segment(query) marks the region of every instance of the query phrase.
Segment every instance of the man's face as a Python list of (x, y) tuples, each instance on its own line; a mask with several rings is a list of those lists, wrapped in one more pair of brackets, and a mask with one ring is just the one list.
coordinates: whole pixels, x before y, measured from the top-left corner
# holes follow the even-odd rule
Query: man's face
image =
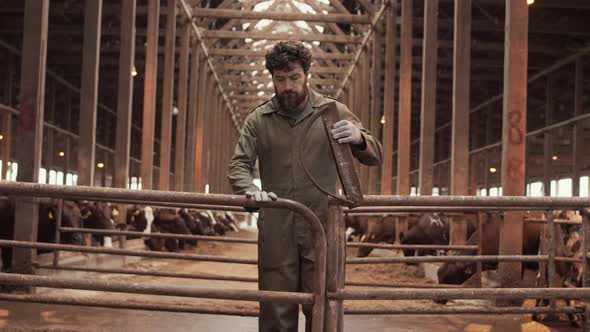
[(287, 70), (275, 70), (273, 74), (273, 82), (277, 99), (281, 107), (286, 111), (295, 111), (298, 106), (307, 98), (307, 78), (300, 64), (296, 63), (291, 65)]

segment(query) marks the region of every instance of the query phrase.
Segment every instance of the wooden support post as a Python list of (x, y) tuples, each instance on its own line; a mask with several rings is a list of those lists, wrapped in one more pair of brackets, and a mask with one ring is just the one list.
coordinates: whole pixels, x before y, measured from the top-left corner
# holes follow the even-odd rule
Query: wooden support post
[(400, 89), (398, 138), (397, 192), (398, 195), (409, 195), (410, 191), (410, 176), (409, 172), (410, 160), (410, 138), (411, 116), (411, 95), (412, 73), (412, 10), (413, 0), (402, 0), (401, 34), (400, 47)]
[(199, 83), (199, 96), (197, 106), (196, 126), (195, 131), (196, 139), (195, 150), (194, 179), (194, 192), (205, 192), (206, 179), (204, 176), (204, 170), (206, 166), (203, 151), (205, 151), (205, 147), (203, 143), (204, 139), (204, 126), (205, 112), (210, 112), (211, 110), (205, 106), (207, 101), (208, 104), (212, 96), (210, 89), (212, 85), (209, 78), (210, 76), (207, 69), (205, 57), (200, 64), (202, 68)]
[[(469, 108), (470, 90), (471, 26), (471, 0), (461, 0), (455, 2), (454, 23), (454, 47), (453, 70), (453, 105), (452, 128), (452, 140), (450, 172), (450, 195), (468, 195), (469, 159)], [(452, 218), (450, 239), (450, 243), (454, 245), (465, 244), (467, 235), (467, 224), (465, 218)]]
[[(411, 118), (411, 95), (412, 73), (412, 32), (413, 0), (402, 0), (401, 35), (400, 44), (400, 81), (399, 100), (398, 135), (397, 164), (397, 185), (396, 187), (398, 195), (410, 195), (410, 157), (411, 151), (410, 140)], [(407, 218), (401, 218), (398, 223), (399, 232), (406, 232), (407, 228)]]
[[(26, 0), (25, 5), (20, 87), (20, 114), (18, 119), (17, 134), (15, 140), (15, 160), (19, 161), (18, 180), (25, 182), (38, 182), (38, 174), (41, 163), (41, 151), (43, 134), (44, 100), (46, 65), (47, 36), (49, 5), (49, 0)], [(29, 198), (24, 198), (16, 201), (15, 208), (15, 220), (20, 221), (15, 223), (14, 239), (18, 241), (36, 241), (37, 237), (38, 211), (39, 207), (37, 199)], [(34, 272), (33, 264), (36, 254), (36, 249), (28, 249), (15, 248), (13, 251), (12, 272), (30, 274)], [(35, 292), (35, 287), (25, 287), (21, 290), (27, 292)]]
[[(131, 124), (132, 116), (133, 88), (133, 78), (132, 73), (134, 61), (135, 47), (135, 24), (136, 0), (122, 0), (121, 17), (121, 49), (119, 59), (118, 88), (117, 111), (117, 116), (115, 154), (114, 159), (115, 169), (113, 180), (114, 187), (121, 188), (128, 188), (130, 161)], [(123, 212), (126, 210), (119, 210)]]
[(187, 117), (187, 92), (189, 65), (190, 39), (190, 23), (187, 21), (183, 23), (180, 34), (180, 48), (179, 67), (178, 90), (178, 113), (176, 117), (175, 159), (175, 168), (174, 191), (183, 191), (185, 164), (186, 121)]
[[(547, 130), (544, 134), (544, 164), (543, 187), (544, 196), (551, 196), (552, 165), (553, 148), (552, 135), (552, 130)], [(556, 106), (555, 97), (554, 77), (550, 75), (547, 76), (546, 91), (546, 102), (545, 125), (548, 126), (552, 124)]]
[(384, 101), (384, 119), (385, 121), (383, 129), (383, 159), (381, 179), (381, 195), (392, 195), (393, 160), (394, 124), (395, 79), (396, 75), (396, 66), (397, 56), (396, 52), (397, 34), (396, 12), (397, 6), (393, 5), (387, 8), (386, 17), (386, 34), (385, 41), (386, 45), (385, 64)]
[[(370, 126), (370, 91), (368, 88), (370, 85), (370, 61), (368, 48), (366, 46), (360, 60), (361, 65), (359, 70), (361, 86), (360, 97), (361, 100), (360, 117), (363, 126), (368, 127)], [(369, 167), (361, 164), (360, 167), (360, 171), (362, 191), (366, 193), (369, 189)]]
[(199, 81), (204, 80), (204, 68), (201, 68), (201, 60), (200, 47), (198, 41), (195, 39), (192, 46), (192, 53), (190, 63), (190, 82), (187, 113), (186, 144), (185, 166), (184, 181), (184, 191), (188, 191), (191, 192), (196, 189), (194, 186), (195, 173), (194, 175), (195, 165), (196, 132), (197, 122), (197, 106), (199, 94)]
[(155, 115), (156, 109), (157, 73), (158, 49), (159, 16), (160, 0), (149, 0), (148, 5), (148, 17), (147, 38), (145, 71), (143, 121), (142, 130), (141, 169), (142, 189), (149, 190), (153, 188), (153, 164), (154, 142)]
[(0, 179), (7, 180), (8, 172), (9, 168), (8, 164), (10, 161), (11, 148), (12, 134), (12, 114), (8, 112), (4, 112), (1, 116), (2, 123), (0, 127), (0, 133), (4, 136), (0, 142), (1, 151), (0, 158), (2, 161), (2, 172), (0, 175)]
[(172, 143), (171, 134), (173, 105), (174, 101), (174, 85), (175, 63), (176, 16), (176, 0), (168, 0), (167, 4), (166, 33), (166, 37), (163, 86), (162, 107), (161, 137), (160, 140), (160, 163), (159, 190), (169, 191), (170, 167), (170, 152)]
[[(9, 112), (3, 112), (0, 116), (1, 125), (0, 126), (0, 130), (3, 137), (0, 143), (1, 152), (0, 153), (0, 158), (2, 161), (2, 171), (0, 174), (0, 179), (8, 180), (7, 176), (8, 174), (11, 151), (12, 133), (12, 114)], [(7, 54), (7, 72), (5, 90), (5, 101), (9, 106), (13, 106), (14, 66), (14, 56), (11, 54)]]
[[(519, 196), (524, 195), (526, 132), (528, 44), (528, 5), (523, 1), (506, 0), (506, 6), (504, 75), (502, 157), (502, 187), (504, 196)], [(523, 226), (523, 212), (505, 211), (500, 240), (500, 255), (522, 255)], [(514, 287), (520, 283), (522, 263), (503, 262), (498, 264), (502, 287)]]
[(421, 102), (420, 154), (419, 163), (419, 191), (420, 195), (432, 195), (433, 179), (433, 162), (434, 158), (435, 128), (437, 77), (438, 12), (438, 0), (425, 0), (423, 52), (422, 77)]
[[(574, 123), (572, 136), (573, 140), (572, 151), (572, 196), (580, 196), (580, 174), (582, 166), (582, 158), (586, 150), (583, 143), (584, 141), (584, 124), (588, 121), (579, 121)], [(574, 90), (574, 116), (582, 115), (583, 109), (583, 90), (584, 86), (583, 69), (583, 58), (578, 58), (575, 63)]]
[[(371, 77), (371, 103), (370, 130), (377, 138), (379, 135), (381, 125), (380, 120), (381, 120), (383, 105), (382, 92), (382, 81), (381, 77), (383, 66), (383, 54), (382, 54), (384, 26), (383, 22), (379, 22), (375, 28), (376, 30), (373, 36), (372, 60)], [(380, 193), (380, 171), (379, 167), (371, 167), (369, 170), (369, 189), (368, 193), (376, 195)]]
[(78, 185), (83, 185), (90, 186), (94, 185), (95, 150), (96, 142), (96, 124), (98, 96), (99, 69), (102, 9), (102, 0), (95, 1), (85, 1), (85, 8), (83, 53), (82, 76), (80, 99), (80, 115), (79, 130), (78, 153)]

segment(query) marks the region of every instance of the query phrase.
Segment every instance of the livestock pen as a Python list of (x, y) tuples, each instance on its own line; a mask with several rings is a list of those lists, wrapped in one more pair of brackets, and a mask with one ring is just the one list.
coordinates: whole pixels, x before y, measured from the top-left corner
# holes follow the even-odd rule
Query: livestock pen
[[(280, 199), (276, 202), (264, 203), (259, 205), (288, 208), (301, 213), (312, 221), (318, 236), (317, 249), (316, 290), (313, 294), (198, 288), (173, 285), (145, 285), (134, 283), (8, 273), (0, 274), (0, 281), (4, 284), (39, 287), (65, 288), (186, 297), (200, 297), (244, 301), (286, 301), (304, 303), (314, 303), (315, 310), (322, 313), (315, 316), (314, 331), (335, 329), (342, 320), (342, 314), (470, 314), (547, 313), (552, 312), (584, 315), (584, 326), (588, 326), (587, 309), (590, 290), (586, 287), (588, 280), (587, 254), (583, 256), (584, 272), (584, 287), (567, 289), (557, 288), (516, 288), (505, 285), (500, 289), (448, 288), (441, 285), (440, 289), (399, 288), (367, 290), (349, 290), (344, 283), (344, 228), (342, 222), (344, 214), (341, 207), (333, 204), (325, 236), (319, 221), (312, 214), (296, 203)], [(258, 205), (239, 196), (165, 192), (83, 187), (72, 187), (19, 183), (0, 183), (0, 192), (6, 195), (28, 197), (50, 197), (63, 199), (80, 198), (118, 202), (141, 201), (162, 205), (180, 204), (187, 206), (217, 205), (221, 207), (236, 206), (254, 207)], [(422, 207), (475, 209), (507, 209), (513, 211), (517, 209), (582, 209), (584, 217), (583, 230), (583, 249), (588, 252), (587, 238), (590, 227), (587, 208), (590, 204), (590, 200), (585, 198), (471, 197), (429, 197), (365, 196), (362, 206), (368, 206), (396, 210), (418, 210)], [(571, 307), (557, 307), (553, 306), (529, 308), (511, 307), (454, 308), (378, 310), (371, 309), (347, 310), (342, 307), (343, 301), (369, 300), (466, 299), (532, 299), (581, 299), (584, 305)], [(70, 299), (38, 295), (1, 294), (0, 300), (35, 302), (152, 310), (241, 315), (257, 315), (253, 312), (210, 310), (182, 305), (174, 306), (149, 303), (118, 303), (106, 300)], [(244, 264), (256, 264), (256, 260), (237, 259), (179, 253), (144, 252), (131, 250), (37, 243), (33, 241), (1, 240), (0, 245), (25, 249), (42, 248), (94, 253), (211, 261)], [(431, 261), (516, 262), (528, 261), (547, 262), (549, 274), (554, 274), (552, 266), (556, 260), (554, 246), (550, 246), (548, 255), (531, 256), (513, 255), (480, 256), (399, 257), (346, 258), (346, 264), (393, 263)], [(132, 235), (133, 232), (109, 231), (113, 235)], [(232, 239), (195, 237), (197, 239), (236, 241)], [(223, 280), (255, 281), (255, 279), (236, 279), (219, 277)], [(187, 277), (180, 274), (164, 273), (170, 277)], [(150, 234), (149, 236), (179, 236), (166, 234)], [(99, 230), (83, 230), (89, 232), (104, 233)], [(552, 217), (547, 219), (548, 226), (553, 223)], [(123, 271), (103, 270), (107, 272), (119, 273)], [(91, 269), (95, 272), (104, 272), (99, 269)]]

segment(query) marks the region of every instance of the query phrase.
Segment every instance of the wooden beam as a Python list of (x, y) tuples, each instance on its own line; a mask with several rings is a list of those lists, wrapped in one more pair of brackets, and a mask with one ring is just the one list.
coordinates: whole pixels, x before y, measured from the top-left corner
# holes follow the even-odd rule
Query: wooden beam
[[(582, 164), (585, 149), (584, 140), (584, 125), (587, 121), (583, 122), (575, 122), (573, 127), (572, 136), (573, 140), (572, 153), (572, 196), (580, 196), (580, 176)], [(582, 115), (583, 111), (584, 78), (583, 61), (580, 57), (575, 62), (574, 81), (574, 116)]]
[(401, 26), (400, 67), (400, 81), (399, 114), (398, 137), (398, 154), (397, 177), (397, 195), (410, 195), (410, 178), (409, 174), (410, 160), (410, 139), (411, 117), (412, 65), (412, 0), (402, 0), (401, 4), (402, 8)]
[(391, 6), (387, 9), (386, 16), (386, 41), (384, 96), (384, 118), (385, 122), (383, 130), (383, 159), (381, 181), (381, 195), (389, 195), (393, 194), (392, 188), (393, 168), (393, 143), (394, 139), (395, 89), (396, 66), (397, 58), (396, 50), (397, 38), (397, 26), (396, 22), (397, 12), (397, 7)]
[[(254, 71), (258, 71), (262, 72), (266, 71), (266, 67), (263, 65), (254, 65), (254, 66), (247, 64), (222, 64), (215, 67), (220, 70), (234, 70), (250, 72)], [(345, 74), (348, 68), (340, 67), (332, 67), (312, 66), (309, 71), (310, 73), (335, 74)]]
[[(506, 46), (505, 51), (504, 84), (502, 164), (502, 187), (504, 196), (517, 196), (524, 195), (525, 187), (524, 181), (525, 177), (526, 126), (528, 43), (528, 7), (525, 1), (518, 1), (506, 0), (505, 40)], [(500, 240), (500, 255), (522, 255), (523, 226), (522, 212), (505, 211)], [(502, 288), (516, 285), (521, 279), (521, 263), (504, 262), (499, 264)]]
[(153, 164), (154, 142), (156, 97), (157, 85), (158, 37), (158, 33), (160, 0), (149, 0), (148, 5), (148, 28), (146, 57), (144, 90), (144, 100), (141, 157), (141, 169), (142, 189), (147, 190), (151, 190), (153, 186)]
[(159, 190), (169, 191), (170, 167), (170, 160), (172, 140), (171, 135), (174, 90), (175, 58), (176, 22), (176, 0), (168, 0), (167, 7), (166, 45), (166, 49), (164, 63), (164, 70), (163, 85), (161, 130), (160, 159)]
[(214, 38), (219, 39), (241, 39), (264, 40), (275, 40), (298, 41), (305, 41), (309, 42), (313, 41), (339, 43), (361, 43), (361, 39), (359, 37), (343, 35), (315, 34), (304, 34), (306, 35), (296, 34), (277, 33), (261, 32), (225, 31), (204, 30), (202, 37), (206, 39)]
[(135, 51), (135, 18), (136, 0), (124, 0), (121, 6), (121, 52), (119, 58), (118, 88), (116, 138), (114, 163), (115, 165), (114, 182), (114, 186), (120, 188), (127, 188), (128, 186), (130, 155), (131, 130), (133, 95), (133, 78), (132, 74)]
[(202, 54), (198, 43), (194, 43), (192, 47), (192, 54), (190, 66), (190, 82), (187, 113), (187, 128), (185, 164), (184, 185), (184, 191), (190, 192), (194, 191), (195, 176), (194, 172), (195, 166), (197, 115), (199, 91), (199, 81), (205, 79), (206, 68), (203, 67), (204, 62)]
[[(245, 49), (239, 49), (217, 48), (209, 48), (209, 54), (213, 56), (238, 56), (260, 58), (264, 58), (266, 54), (266, 51), (251, 50)], [(312, 59), (321, 60), (354, 60), (354, 55), (350, 53), (332, 53), (313, 51), (312, 49)]]
[[(544, 196), (550, 196), (551, 194), (550, 187), (551, 189), (551, 182), (553, 174), (552, 165), (553, 148), (552, 131), (549, 130), (544, 133), (544, 155), (543, 170), (543, 190)], [(556, 113), (555, 82), (553, 75), (547, 76), (546, 89), (546, 98), (545, 121), (545, 126), (549, 126), (552, 125), (554, 116)]]
[[(383, 100), (382, 90), (383, 84), (381, 76), (383, 65), (383, 55), (382, 48), (383, 46), (384, 22), (379, 22), (375, 27), (376, 30), (373, 36), (372, 58), (371, 77), (371, 109), (370, 124), (369, 128), (375, 137), (379, 137), (379, 133), (381, 130), (381, 125), (380, 121), (382, 116)], [(380, 192), (380, 167), (371, 167), (369, 175), (369, 193), (377, 196)]]
[[(454, 18), (455, 22), (454, 29), (454, 39), (455, 45), (453, 53), (453, 106), (451, 144), (450, 183), (450, 195), (467, 195), (469, 182), (469, 115), (471, 55), (471, 17), (472, 5), (471, 0), (459, 0), (455, 3)], [(452, 218), (450, 242), (455, 245), (465, 244), (467, 240), (467, 221), (463, 218)]]
[[(20, 95), (20, 114), (18, 118), (17, 131), (15, 142), (15, 160), (18, 160), (18, 181), (38, 183), (38, 173), (41, 166), (44, 110), (45, 72), (49, 0), (26, 0), (25, 7), (21, 64)], [(15, 204), (15, 220), (23, 222), (16, 222), (14, 228), (14, 239), (18, 241), (26, 241), (33, 242), (37, 240), (38, 204), (35, 199), (18, 199)], [(33, 263), (36, 255), (36, 249), (27, 249), (15, 248), (13, 251), (12, 272), (30, 274), (34, 273)], [(30, 293), (35, 291), (33, 287), (26, 287), (22, 290)]]
[[(213, 96), (215, 92), (209, 88), (214, 85), (211, 84), (212, 78), (210, 74), (203, 70), (199, 81), (199, 95), (197, 112), (196, 135), (195, 156), (194, 177), (194, 191), (204, 193), (207, 178), (205, 177), (204, 170), (207, 166), (208, 156), (204, 154), (205, 148), (204, 142), (205, 134), (205, 112), (209, 112), (213, 111), (206, 106), (205, 102), (212, 103), (214, 102)], [(202, 64), (204, 70), (206, 65)], [(211, 139), (208, 136), (207, 139)]]
[(176, 117), (175, 159), (174, 180), (174, 191), (183, 191), (185, 166), (185, 149), (187, 113), (187, 92), (189, 65), (190, 39), (190, 25), (185, 21), (181, 28), (180, 37), (179, 77), (178, 80), (178, 113)]
[(102, 17), (101, 13), (102, 5), (102, 0), (97, 1), (90, 1), (85, 3), (84, 43), (83, 50), (80, 108), (80, 114), (79, 131), (80, 137), (78, 143), (78, 184), (83, 185), (90, 186), (94, 185), (95, 154), (96, 138), (96, 124), (99, 74), (101, 27), (101, 23)]
[(315, 14), (293, 13), (266, 11), (261, 12), (255, 11), (249, 11), (212, 8), (214, 9), (199, 8), (199, 10), (193, 12), (193, 17), (227, 18), (245, 20), (258, 20), (293, 21), (318, 22), (325, 23), (358, 24), (370, 24), (370, 17), (367, 15), (331, 14)]
[(419, 191), (420, 195), (432, 195), (433, 179), (434, 143), (434, 135), (436, 115), (437, 58), (438, 58), (437, 52), (438, 16), (438, 0), (425, 0), (424, 38), (423, 52), (422, 61), (421, 113), (420, 144), (419, 171)]

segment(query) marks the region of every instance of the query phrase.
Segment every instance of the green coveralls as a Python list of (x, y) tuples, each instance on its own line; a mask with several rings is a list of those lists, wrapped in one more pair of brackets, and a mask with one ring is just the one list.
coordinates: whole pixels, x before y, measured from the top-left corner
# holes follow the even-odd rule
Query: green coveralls
[[(359, 121), (344, 104), (323, 96), (309, 89), (308, 105), (296, 119), (281, 111), (275, 98), (259, 106), (247, 116), (228, 169), (228, 178), (235, 194), (241, 195), (248, 191), (260, 190), (252, 183), (256, 159), (258, 158), (262, 190), (275, 193), (278, 197), (295, 200), (310, 208), (319, 218), (325, 228), (328, 210), (328, 198), (316, 188), (306, 176), (298, 160), (297, 151), (299, 145), (303, 145), (302, 160), (316, 181), (324, 187), (334, 192), (338, 179), (338, 174), (328, 138), (321, 118), (316, 119), (304, 138), (302, 131), (312, 115), (323, 105), (330, 102), (336, 102), (340, 118), (349, 120), (359, 127), (366, 145), (359, 148), (353, 147), (353, 155), (361, 162), (368, 165), (379, 165), (382, 156), (380, 143), (365, 129), (361, 128)], [(259, 289), (264, 290), (296, 292), (312, 292), (314, 264), (314, 241), (312, 228), (303, 218), (289, 210), (262, 208), (258, 220), (258, 259)], [(260, 302), (259, 331), (298, 331), (298, 305)], [(306, 317), (306, 332), (311, 330), (312, 305), (303, 305), (303, 311)]]

